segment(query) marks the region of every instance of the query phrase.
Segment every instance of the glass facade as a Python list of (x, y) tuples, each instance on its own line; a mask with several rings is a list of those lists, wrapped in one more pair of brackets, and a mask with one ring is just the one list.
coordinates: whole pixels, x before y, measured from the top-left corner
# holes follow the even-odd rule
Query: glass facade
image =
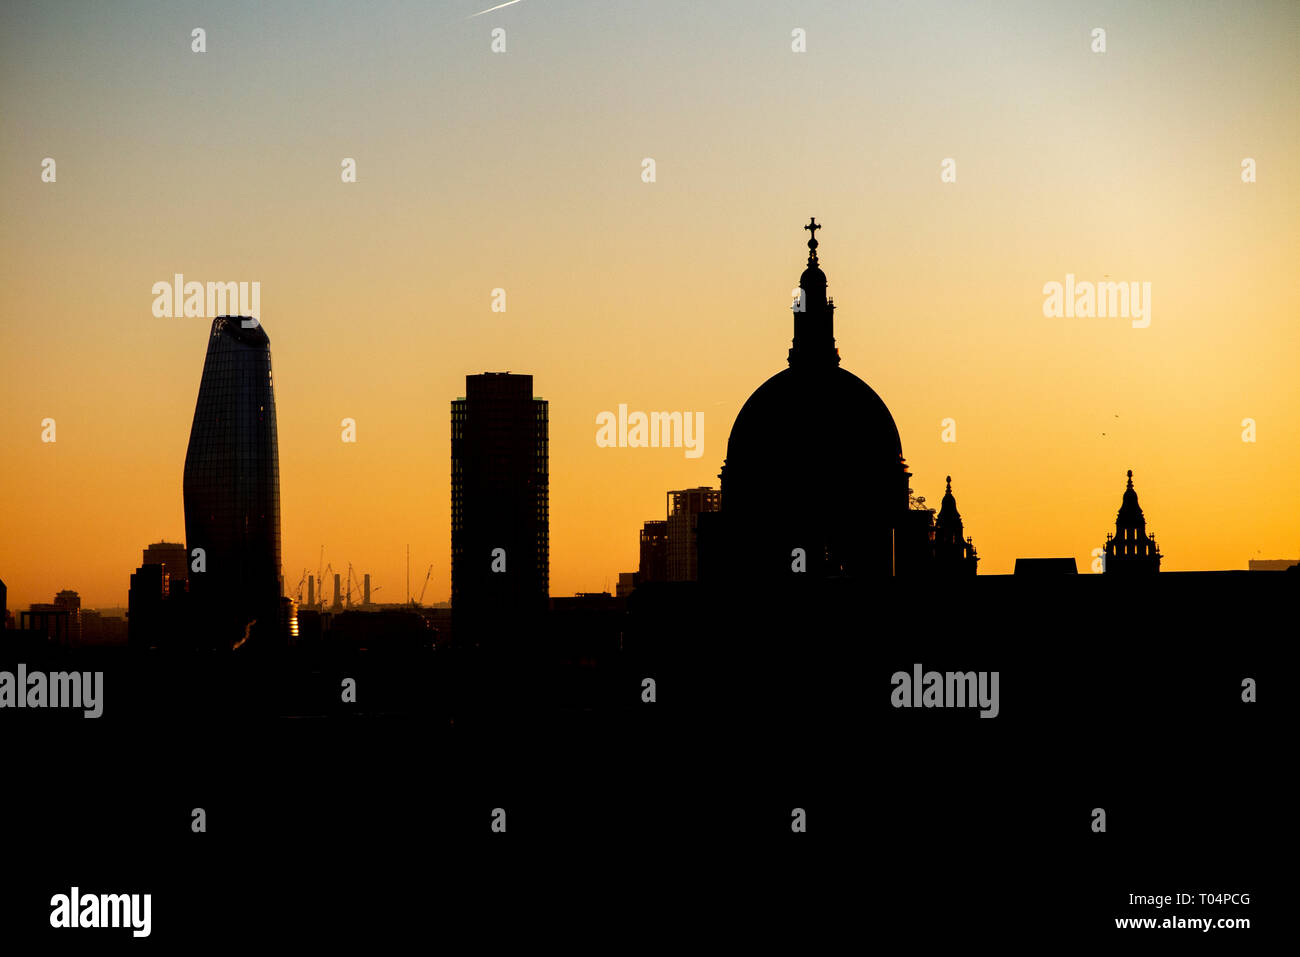
[(187, 549), (204, 548), (207, 571), (188, 575), (196, 613), (195, 620), (219, 644), (240, 642), (250, 621), (258, 621), (257, 633), (276, 631), (282, 589), (277, 428), (269, 340), (261, 325), (243, 329), (241, 317), (220, 317), (213, 320), (186, 458), (183, 483)]

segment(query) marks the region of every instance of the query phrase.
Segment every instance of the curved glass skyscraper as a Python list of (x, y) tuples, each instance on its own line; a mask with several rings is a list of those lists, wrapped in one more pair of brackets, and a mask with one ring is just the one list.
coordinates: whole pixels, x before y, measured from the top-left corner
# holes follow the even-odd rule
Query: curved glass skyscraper
[[(202, 547), (207, 570), (189, 574), (193, 622), (205, 638), (220, 647), (233, 647), (247, 635), (274, 637), (280, 612), (281, 578), (278, 442), (269, 339), (260, 325), (243, 328), (244, 317), (217, 317), (212, 325), (184, 468), (183, 490), (187, 546), (193, 564), (193, 549)], [(245, 632), (248, 624), (256, 621), (255, 629)]]

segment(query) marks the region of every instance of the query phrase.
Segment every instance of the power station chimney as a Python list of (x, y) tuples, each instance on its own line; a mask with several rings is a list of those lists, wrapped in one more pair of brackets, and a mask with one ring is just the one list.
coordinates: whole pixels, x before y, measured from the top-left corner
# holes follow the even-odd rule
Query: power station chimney
[(370, 593), (370, 573), (365, 573), (363, 581), (363, 604), (369, 606), (371, 602)]

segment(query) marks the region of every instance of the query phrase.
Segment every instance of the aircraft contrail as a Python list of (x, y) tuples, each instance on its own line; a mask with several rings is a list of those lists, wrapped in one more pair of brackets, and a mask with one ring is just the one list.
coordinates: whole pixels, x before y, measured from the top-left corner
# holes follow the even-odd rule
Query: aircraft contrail
[(474, 18), (517, 3), (522, 2), (522, 0), (506, 0), (506, 1), (490, 8), (471, 15), (465, 19)]

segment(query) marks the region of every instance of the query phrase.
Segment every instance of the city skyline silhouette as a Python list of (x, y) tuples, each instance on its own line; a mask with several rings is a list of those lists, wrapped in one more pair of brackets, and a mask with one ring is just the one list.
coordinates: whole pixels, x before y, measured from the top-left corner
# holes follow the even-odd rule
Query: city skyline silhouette
[(819, 954), (897, 939), (912, 951), (1211, 940), (1234, 953), (1279, 938), (1286, 654), (1300, 583), (1300, 230), (1300, 5), (1189, 3), (615, 4), (576, 0), (236, 4), (11, 0), (0, 6), (0, 729), (8, 769), (0, 939), (17, 954), (149, 939), (168, 953), (278, 939), (300, 950), (387, 952), (408, 944), (500, 950), (578, 943), (605, 953), (719, 936), (737, 949)]
[[(894, 460), (899, 469), (893, 496), (896, 517), (883, 517), (878, 524), (875, 568), (897, 572), (899, 563), (907, 566), (909, 547), (901, 542), (910, 540), (900, 527), (909, 520), (921, 520), (925, 499), (918, 481), (912, 477), (902, 456), (899, 433), (888, 408), (871, 388), (845, 370), (834, 340), (834, 298), (827, 295), (827, 278), (819, 267), (817, 231), (824, 228), (813, 216), (803, 228), (808, 231), (808, 265), (794, 289), (797, 294), (791, 308), (794, 325), (794, 340), (789, 355), (790, 370), (774, 378), (753, 395), (734, 421), (727, 451), (735, 444), (743, 461), (756, 455), (770, 459), (767, 465), (755, 465), (749, 470), (771, 486), (751, 492), (736, 487), (735, 464), (732, 468), (731, 515), (745, 513), (744, 523), (765, 537), (772, 537), (772, 519), (781, 520), (779, 513), (768, 513), (768, 503), (780, 498), (784, 489), (803, 481), (823, 485), (828, 481), (845, 482), (856, 487), (838, 494), (840, 502), (857, 501), (870, 505), (891, 499), (884, 489), (864, 492), (863, 449), (882, 441), (883, 447), (876, 455), (886, 462)], [(243, 330), (234, 338), (254, 338), (265, 343), (265, 330), (245, 316), (214, 319), (212, 345), (225, 341), (226, 336), (216, 334), (222, 323), (253, 324), (252, 331)], [(286, 597), (296, 598), (283, 583), (284, 572), (279, 559), (279, 506), (277, 486), (274, 502), (261, 508), (274, 510), (274, 560), (280, 581), (277, 586)], [(1076, 567), (1081, 564), (1098, 572), (1097, 552), (1104, 551), (1108, 559), (1114, 556), (1117, 545), (1112, 546), (1109, 534), (1100, 547), (1090, 551), (1083, 561), (1074, 555)], [(206, 383), (206, 368), (194, 428), (203, 420), (204, 390), (214, 391), (217, 387)], [(265, 400), (250, 399), (255, 405), (264, 400), (270, 408), (271, 446), (275, 446), (274, 394)], [(823, 531), (814, 551), (825, 551), (828, 560), (833, 550)], [(727, 485), (727, 464), (725, 458), (718, 474), (724, 493)], [(751, 541), (736, 552), (738, 556), (749, 555), (760, 544)], [(612, 591), (608, 583), (621, 572), (615, 570), (605, 576), (603, 588), (588, 591)], [(843, 515), (822, 522), (827, 529), (839, 528)], [(831, 383), (857, 383), (853, 389), (831, 389)], [(853, 407), (859, 390), (866, 404), (863, 411)], [(278, 450), (269, 466), (278, 480)], [(946, 478), (945, 504), (951, 497), (951, 475)], [(839, 456), (817, 465), (818, 456), (824, 454)], [(323, 597), (326, 584), (322, 579), (314, 582)], [(1036, 554), (1054, 550), (1048, 543), (1036, 549)], [(775, 549), (781, 554), (787, 552), (793, 541)], [(284, 614), (278, 610), (262, 616), (264, 620)], [(1015, 556), (1017, 567), (1031, 555)], [(189, 527), (196, 521), (197, 511), (185, 521)], [(202, 536), (191, 534), (193, 548)], [(307, 579), (311, 567), (303, 567), (303, 579)], [(469, 375), (467, 379), (488, 381), (481, 376)], [(1132, 489), (1132, 469), (1128, 471), (1130, 493)], [(788, 394), (778, 394), (777, 388), (788, 388)], [(825, 374), (817, 372), (824, 364), (829, 370)], [(1154, 566), (1159, 567), (1164, 556), (1158, 556)], [(881, 420), (881, 426), (870, 425), (873, 419)], [(349, 569), (349, 607), (352, 581)], [(547, 554), (544, 571), (549, 571), (549, 558)], [(752, 407), (756, 410), (746, 418), (745, 412)], [(429, 575), (440, 563), (432, 562)], [(191, 456), (195, 432), (191, 432)], [(65, 579), (60, 587), (72, 587)], [(217, 588), (228, 593), (231, 586)], [(981, 573), (989, 574), (987, 564)], [(264, 377), (269, 380), (269, 365)], [(453, 488), (453, 503), (458, 496)], [(852, 574), (864, 574), (862, 568)]]
[[(955, 503), (950, 474), (939, 510), (915, 493), (893, 416), (878, 394), (844, 367), (835, 343), (834, 301), (819, 261), (816, 217), (806, 224), (808, 255), (791, 307), (793, 335), (786, 368), (763, 383), (745, 403), (728, 438), (720, 488), (667, 493), (671, 496), (711, 496), (690, 507), (686, 525), (675, 520), (676, 503), (658, 532), (642, 525), (637, 571), (619, 573), (617, 612), (638, 586), (672, 581), (704, 583), (703, 596), (765, 582), (773, 601), (798, 604), (805, 583), (840, 579), (864, 585), (895, 579), (940, 582), (975, 576), (980, 558)], [(130, 580), (127, 635), (134, 649), (239, 649), (254, 636), (260, 650), (315, 644), (329, 634), (335, 613), (352, 610), (353, 567), (348, 563), (346, 603), (341, 603), (340, 573), (334, 572), (334, 602), (327, 606), (325, 573), (304, 568), (297, 595), (288, 594), (281, 565), (278, 436), (268, 334), (257, 319), (224, 316), (213, 319), (184, 469), (187, 541), (151, 545)], [(466, 376), (465, 395), (452, 401), (451, 490), (454, 619), (415, 618), (341, 619), (332, 644), (371, 643), (390, 632), (428, 647), (455, 634), (459, 647), (513, 646), (558, 608), (549, 589), (549, 402), (534, 395), (531, 374), (486, 373)], [(1130, 470), (1113, 532), (1093, 553), (1087, 571), (1125, 577), (1157, 574), (1165, 557), (1147, 529)], [(75, 645), (81, 634), (79, 593), (65, 588), (51, 605), (34, 601), (16, 624), (45, 632), (56, 645)], [(1029, 581), (1080, 570), (1074, 558), (1020, 556), (1012, 575)], [(372, 604), (368, 572), (359, 611), (419, 609), (408, 593), (404, 603)], [(661, 540), (665, 558), (647, 558), (647, 535)], [(653, 432), (674, 426), (669, 413), (656, 413)], [(575, 596), (588, 600), (615, 597), (607, 589)], [(150, 565), (153, 550), (168, 556)]]
[[(161, 43), (139, 58), (138, 9), (91, 29), (76, 10), (40, 9), (2, 21), (14, 82), (0, 87), (15, 139), (31, 148), (0, 165), (8, 217), (0, 405), (6, 410), (0, 566), (19, 605), (74, 587), (93, 608), (124, 603), (123, 569), (144, 544), (183, 536), (183, 506), (172, 491), (192, 420), (197, 358), (212, 317), (159, 319), (151, 312), (156, 282), (260, 282), (264, 318), (277, 339), (284, 574), (295, 583), (325, 544), (334, 566), (365, 567), (385, 597), (404, 591), (407, 544), (435, 602), (451, 595), (447, 403), (470, 373), (526, 371), (552, 405), (552, 594), (602, 591), (637, 560), (631, 529), (658, 511), (663, 490), (716, 485), (723, 443), (754, 384), (773, 371), (773, 344), (788, 337), (793, 235), (815, 210), (840, 313), (837, 348), (895, 415), (919, 494), (936, 503), (952, 473), (986, 573), (1011, 573), (1019, 556), (1068, 554), (1085, 567), (1116, 476), (1133, 467), (1168, 557), (1164, 570), (1245, 568), (1248, 559), (1300, 556), (1300, 400), (1294, 387), (1300, 305), (1289, 273), (1297, 256), (1294, 94), (1275, 81), (1296, 63), (1289, 5), (1267, 5), (1247, 21), (1223, 11), (1116, 10), (1107, 30), (1130, 41), (1094, 54), (1085, 28), (1066, 10), (926, 13), (808, 10), (809, 52), (792, 53), (784, 12), (752, 10), (740, 36), (725, 9), (701, 9), (688, 37), (652, 10), (605, 10), (576, 45), (556, 0), (465, 21), (431, 8), (346, 28), (300, 4), (216, 13), (212, 24), (190, 24), (179, 10), (148, 14), (151, 31), (187, 37), (196, 25), (224, 38), (220, 52)], [(595, 417), (618, 408), (703, 412), (706, 454), (597, 446)], [(1154, 313), (1147, 329), (1118, 318), (1044, 317), (1044, 284), (1150, 281)], [(530, 43), (493, 55), (485, 32), (496, 26), (526, 30)], [(993, 55), (1024, 28), (1033, 32), (1014, 58)], [(438, 70), (425, 68), (431, 36), (443, 36)], [(646, 38), (634, 58), (615, 53), (627, 35)], [(359, 423), (356, 446), (339, 442), (344, 417)], [(45, 156), (59, 162), (57, 182), (40, 181)], [(57, 421), (57, 443), (40, 442), (44, 418)], [(332, 68), (342, 61), (364, 71), (364, 84)], [(104, 84), (70, 85), (66, 76), (103, 75)], [(355, 38), (378, 30), (390, 53)], [(267, 45), (277, 34), (298, 38), (288, 51)], [(357, 182), (342, 181), (344, 159), (356, 161)], [(1245, 158), (1259, 165), (1255, 182), (1242, 182)], [(656, 180), (642, 181), (643, 159), (656, 160)], [(187, 162), (158, 161), (187, 143)], [(474, 130), (453, 145), (438, 130)], [(1010, 482), (1043, 494), (1007, 495)]]

